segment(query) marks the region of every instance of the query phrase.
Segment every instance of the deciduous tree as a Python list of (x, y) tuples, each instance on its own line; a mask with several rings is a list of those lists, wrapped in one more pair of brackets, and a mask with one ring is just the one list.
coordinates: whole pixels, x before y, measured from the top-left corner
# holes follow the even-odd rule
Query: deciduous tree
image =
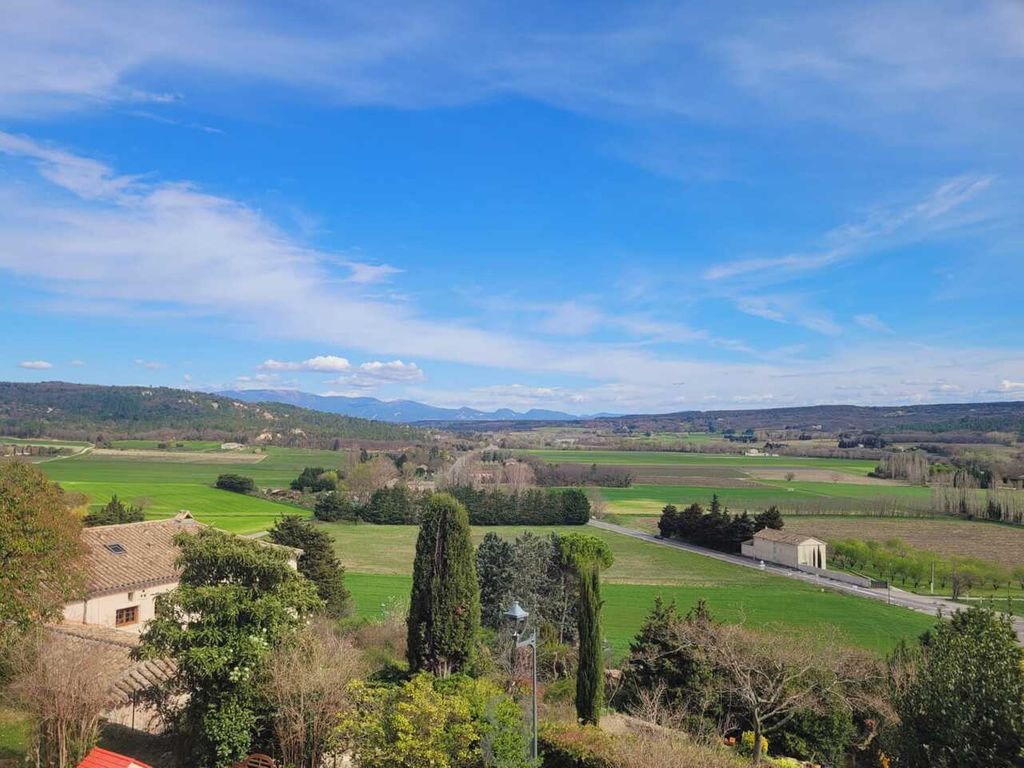
[(4, 677), (6, 653), (30, 627), (58, 615), (63, 605), (74, 597), (83, 586), (81, 562), (80, 524), (68, 507), (64, 493), (38, 469), (21, 461), (0, 464), (0, 682)]
[(269, 533), (269, 537), (274, 543), (303, 550), (298, 560), (298, 571), (315, 584), (317, 592), (324, 604), (324, 614), (334, 618), (345, 617), (350, 611), (350, 594), (344, 583), (344, 568), (335, 554), (332, 539), (325, 531), (308, 520), (297, 516), (287, 516), (275, 522)]
[(314, 585), (289, 565), (287, 552), (209, 528), (194, 534), (179, 534), (176, 540), (183, 552), (177, 563), (182, 570), (179, 587), (156, 598), (155, 616), (145, 629), (137, 655), (143, 658), (170, 657), (176, 662), (177, 675), (164, 692), (169, 697), (185, 697), (179, 726), (191, 752), (188, 764), (220, 768), (245, 755), (256, 732), (269, 725), (262, 688), (266, 678), (266, 665), (271, 651), (290, 640), (311, 614), (323, 608)]

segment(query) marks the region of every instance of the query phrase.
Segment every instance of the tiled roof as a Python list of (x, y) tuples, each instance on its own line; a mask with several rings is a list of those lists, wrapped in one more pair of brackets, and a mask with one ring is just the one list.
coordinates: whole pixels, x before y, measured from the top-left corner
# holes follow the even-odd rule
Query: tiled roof
[(147, 765), (138, 760), (97, 747), (94, 747), (78, 765), (77, 768), (151, 768)]
[(106, 669), (118, 672), (111, 686), (110, 706), (119, 706), (130, 702), (134, 694), (151, 687), (170, 678), (175, 672), (174, 663), (167, 659), (156, 659), (134, 662), (129, 655), (139, 644), (140, 640), (137, 634), (120, 631), (111, 627), (63, 622), (48, 626), (48, 630), (56, 637), (65, 642), (87, 646), (91, 655), (101, 658)]
[(798, 545), (808, 541), (813, 541), (819, 543), (825, 543), (820, 540), (810, 536), (766, 528), (754, 534), (754, 538), (770, 541)]
[(174, 537), (181, 532), (194, 532), (204, 527), (186, 512), (170, 519), (92, 527), (83, 529), (82, 540), (86, 549), (87, 595), (90, 596), (177, 581), (179, 574), (174, 562), (181, 552), (174, 542)]

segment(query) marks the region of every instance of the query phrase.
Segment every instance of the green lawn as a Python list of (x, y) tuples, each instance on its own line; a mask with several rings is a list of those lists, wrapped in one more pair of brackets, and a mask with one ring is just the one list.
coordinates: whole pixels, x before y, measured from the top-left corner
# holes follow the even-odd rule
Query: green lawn
[[(625, 650), (657, 595), (676, 600), (685, 609), (703, 597), (716, 615), (725, 620), (745, 620), (758, 627), (778, 622), (820, 633), (823, 625), (834, 625), (850, 644), (881, 653), (891, 649), (899, 639), (916, 636), (934, 622), (926, 616), (864, 599), (826, 591), (782, 577), (633, 539), (611, 532), (588, 528), (587, 532), (607, 540), (617, 560), (605, 576), (605, 630), (609, 641), (618, 654)], [(387, 526), (328, 524), (339, 555), (348, 570), (347, 580), (361, 616), (379, 616), (384, 606), (407, 601), (417, 528), (410, 526)], [(511, 538), (526, 529), (516, 527), (500, 528), (476, 527), (472, 533), (478, 542), (489, 529)], [(530, 528), (541, 536), (567, 528)]]
[(310, 514), (304, 509), (217, 489), (212, 486), (219, 474), (233, 472), (253, 477), (260, 487), (285, 487), (306, 465), (339, 466), (344, 458), (343, 454), (326, 451), (277, 449), (271, 448), (264, 459), (256, 464), (165, 462), (127, 457), (86, 455), (39, 465), (49, 477), (68, 489), (87, 494), (92, 508), (104, 504), (114, 494), (127, 501), (146, 499), (146, 518), (166, 518), (186, 508), (203, 522), (241, 534), (264, 530), (283, 514)]
[(28, 715), (22, 711), (0, 705), (0, 760), (21, 758), (27, 751), (30, 726)]
[(713, 465), (757, 468), (762, 467), (833, 470), (866, 477), (877, 465), (877, 461), (830, 458), (809, 458), (785, 456), (753, 456), (653, 451), (617, 451), (560, 449), (529, 449), (521, 452), (531, 454), (551, 463), (579, 463), (628, 466), (633, 465)]
[(764, 480), (759, 486), (738, 488), (686, 485), (637, 484), (627, 488), (600, 488), (600, 494), (609, 504), (612, 513), (649, 515), (658, 514), (667, 503), (681, 507), (697, 501), (707, 507), (713, 494), (717, 494), (721, 502), (735, 511), (749, 510), (758, 511), (772, 504), (784, 509), (835, 511), (851, 511), (864, 510), (872, 505), (898, 504), (914, 510), (927, 508), (930, 500), (930, 489), (923, 487), (888, 485), (869, 485), (799, 481), (790, 482)]

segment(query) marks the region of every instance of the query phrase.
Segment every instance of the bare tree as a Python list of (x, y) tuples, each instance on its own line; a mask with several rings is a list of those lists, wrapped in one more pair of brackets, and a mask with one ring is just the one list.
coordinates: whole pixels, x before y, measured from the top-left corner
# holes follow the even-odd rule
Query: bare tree
[(682, 623), (677, 628), (681, 642), (693, 643), (703, 648), (716, 671), (715, 678), (720, 693), (733, 709), (751, 723), (754, 734), (753, 764), (758, 766), (762, 757), (762, 736), (786, 725), (801, 709), (819, 711), (834, 694), (843, 693), (846, 687), (862, 685), (872, 665), (856, 652), (840, 650), (841, 644), (818, 640), (778, 627), (755, 632), (740, 625)]
[(285, 764), (299, 768), (316, 768), (321, 765), (324, 756), (330, 749), (339, 714), (348, 704), (348, 684), (363, 671), (362, 656), (349, 639), (341, 637), (327, 622), (315, 622), (302, 633), (295, 643), (275, 651), (269, 664), (266, 694), (274, 709), (273, 728)]
[(504, 483), (513, 491), (520, 491), (535, 485), (535, 478), (533, 470), (527, 463), (514, 460), (509, 460), (503, 464)]
[(119, 671), (103, 654), (97, 654), (93, 645), (40, 630), (37, 636), (22, 644), (23, 656), (17, 663), (19, 672), (8, 691), (19, 705), (32, 714), (31, 746), (32, 758), (37, 768), (64, 768), (78, 764), (98, 741), (101, 716), (110, 703), (112, 689)]
[(399, 473), (392, 460), (384, 456), (377, 456), (364, 463), (358, 464), (348, 473), (346, 484), (351, 494), (361, 503), (365, 503), (375, 491), (386, 486), (391, 482), (399, 477)]

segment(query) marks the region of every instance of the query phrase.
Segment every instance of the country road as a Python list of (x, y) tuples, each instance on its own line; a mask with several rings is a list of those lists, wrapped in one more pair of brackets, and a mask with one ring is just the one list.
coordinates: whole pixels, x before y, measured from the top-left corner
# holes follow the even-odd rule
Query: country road
[[(893, 587), (889, 589), (872, 589), (851, 585), (795, 570), (788, 567), (766, 563), (762, 566), (760, 562), (737, 555), (732, 555), (677, 541), (670, 540), (622, 526), (593, 519), (588, 525), (651, 543), (674, 548), (748, 568), (769, 572), (839, 592), (889, 603), (932, 616), (941, 615), (946, 616), (963, 609), (965, 605), (943, 598), (915, 594)], [(1013, 623), (1019, 642), (1024, 646), (1024, 619), (1015, 617)]]

